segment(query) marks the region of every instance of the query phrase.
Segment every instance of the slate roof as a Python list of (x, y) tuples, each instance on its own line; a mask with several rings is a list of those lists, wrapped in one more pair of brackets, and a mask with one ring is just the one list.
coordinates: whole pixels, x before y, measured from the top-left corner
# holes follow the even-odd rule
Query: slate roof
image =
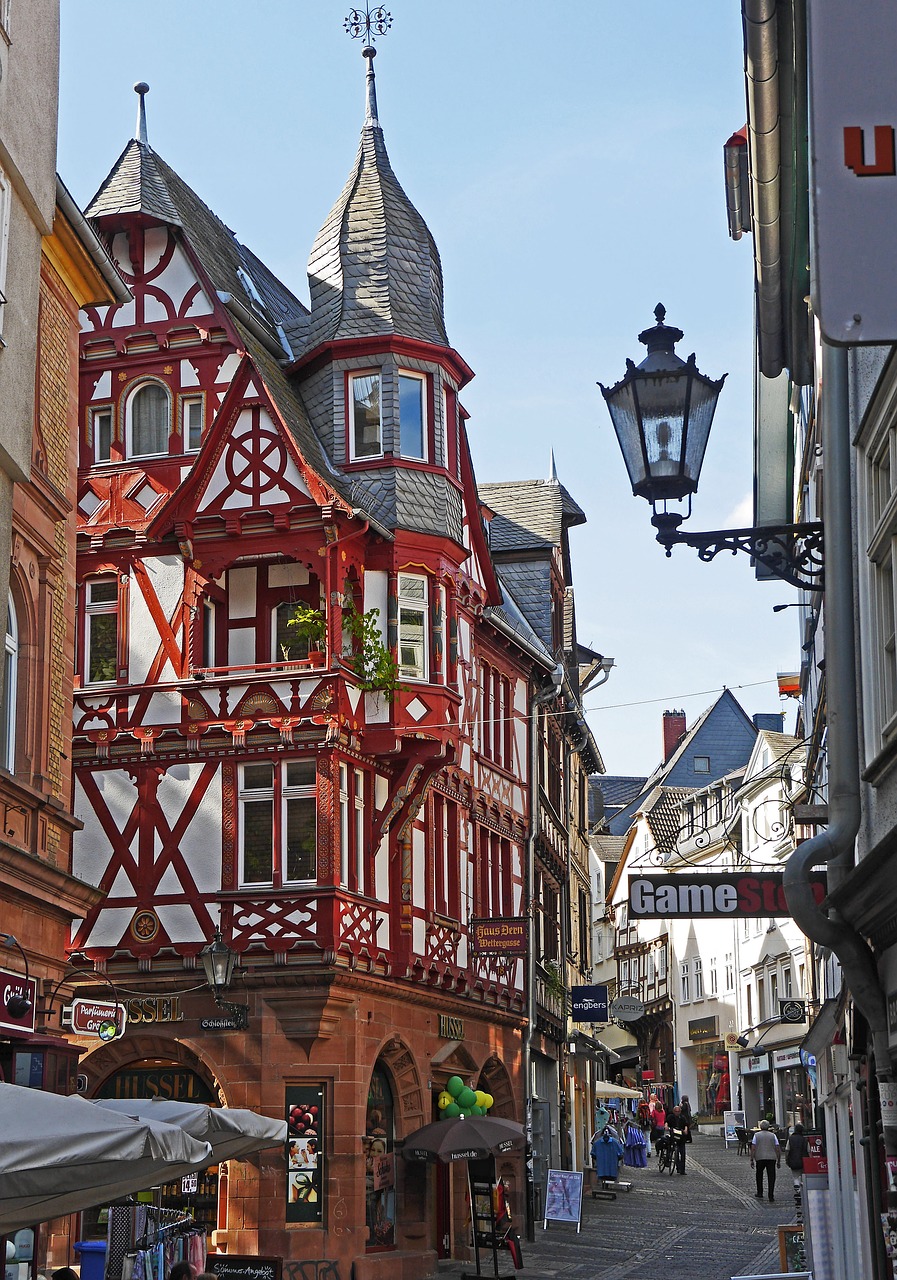
[(564, 528), (584, 523), (587, 517), (563, 485), (555, 480), (536, 480), (478, 484), (480, 499), (495, 513), (489, 524), (490, 545), (495, 552), (547, 549), (562, 545)]
[(391, 333), (448, 346), (444, 322), (442, 270), (438, 250), (422, 216), (412, 205), (391, 168), (381, 129), (377, 122), (365, 123), (356, 158), (345, 186), (313, 244), (308, 266), (312, 320), (310, 346), (333, 340)]
[(671, 853), (676, 849), (682, 828), (681, 801), (692, 792), (689, 788), (659, 786), (653, 789), (638, 808), (643, 812), (657, 851)]
[(512, 635), (522, 647), (549, 669), (555, 667), (555, 660), (549, 648), (543, 644), (540, 638), (530, 625), (526, 617), (514, 599), (500, 572), (497, 576), (502, 598), (500, 605), (487, 607), (483, 614), (501, 630)]
[(644, 792), (648, 778), (612, 775), (606, 775), (599, 778), (590, 778), (590, 789), (598, 790), (602, 793), (605, 809), (618, 809), (628, 804)]
[(84, 214), (89, 218), (115, 214), (142, 212), (172, 225), (180, 225), (180, 217), (167, 189), (164, 177), (159, 169), (155, 153), (146, 145), (132, 138), (86, 209)]

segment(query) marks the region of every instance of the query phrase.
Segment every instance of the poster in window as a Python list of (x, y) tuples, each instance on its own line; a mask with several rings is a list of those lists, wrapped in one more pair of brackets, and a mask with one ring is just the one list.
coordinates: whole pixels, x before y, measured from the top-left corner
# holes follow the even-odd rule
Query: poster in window
[(323, 1085), (287, 1087), (285, 1107), (288, 1130), (287, 1155), (287, 1200), (285, 1217), (287, 1222), (319, 1222), (323, 1220), (323, 1185), (322, 1178), (324, 1095)]

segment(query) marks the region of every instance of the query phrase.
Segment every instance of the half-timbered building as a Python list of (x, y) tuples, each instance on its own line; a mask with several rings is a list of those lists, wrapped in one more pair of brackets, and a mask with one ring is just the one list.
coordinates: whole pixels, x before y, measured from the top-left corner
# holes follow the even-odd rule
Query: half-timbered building
[[(351, 175), (310, 251), (308, 308), (262, 264), (148, 144), (141, 92), (138, 129), (86, 210), (134, 295), (132, 303), (86, 309), (82, 325), (75, 732), (75, 873), (104, 892), (71, 940), (115, 986), (129, 1016), (123, 1035), (89, 1052), (80, 1069), (89, 1095), (164, 1093), (218, 1101), (293, 1118), (291, 1147), (206, 1178), (194, 1209), (210, 1228), (212, 1245), (230, 1252), (332, 1262), (340, 1276), (425, 1275), (466, 1212), (450, 1174), (395, 1158), (403, 1137), (435, 1116), (434, 1097), (453, 1074), (493, 1096), (493, 1113), (523, 1120), (526, 967), (513, 926), (507, 955), (475, 947), (472, 921), (530, 915), (530, 720), (535, 698), (564, 657), (564, 638), (540, 635), (497, 572), (484, 530), (459, 396), (472, 373), (445, 333), (440, 258), (430, 233), (391, 170), (376, 109), (372, 50), (368, 49), (366, 118)], [(239, 958), (224, 1006), (216, 1009), (200, 960), (217, 935)], [(503, 1169), (514, 1183), (523, 1175), (518, 1159)]]

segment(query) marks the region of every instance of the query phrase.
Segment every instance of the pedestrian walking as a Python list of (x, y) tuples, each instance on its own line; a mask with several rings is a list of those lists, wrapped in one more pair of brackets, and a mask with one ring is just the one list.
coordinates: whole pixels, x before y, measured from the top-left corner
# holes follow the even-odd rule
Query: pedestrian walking
[(791, 1169), (795, 1184), (797, 1184), (803, 1171), (803, 1163), (809, 1149), (808, 1141), (802, 1124), (796, 1123), (786, 1143), (785, 1158), (786, 1165)]
[(677, 1173), (684, 1175), (686, 1171), (685, 1167), (686, 1159), (685, 1145), (689, 1140), (689, 1124), (683, 1116), (681, 1105), (675, 1105), (666, 1122), (666, 1132), (673, 1145), (673, 1156)]
[(687, 1142), (692, 1142), (692, 1133), (693, 1119), (692, 1112), (688, 1095), (682, 1095), (680, 1102), (680, 1107), (682, 1116), (688, 1127), (688, 1135), (686, 1139)]
[(776, 1176), (776, 1169), (780, 1166), (782, 1152), (777, 1136), (770, 1129), (769, 1122), (765, 1119), (760, 1122), (759, 1130), (754, 1133), (751, 1143), (751, 1167), (756, 1169), (756, 1188), (755, 1198), (763, 1199), (763, 1175), (765, 1170), (767, 1177), (768, 1197), (769, 1201), (774, 1201), (774, 1191)]
[(661, 1101), (656, 1096), (652, 1098), (651, 1113), (652, 1129), (651, 1134), (652, 1142), (656, 1144), (663, 1139), (665, 1135), (666, 1115), (665, 1109)]

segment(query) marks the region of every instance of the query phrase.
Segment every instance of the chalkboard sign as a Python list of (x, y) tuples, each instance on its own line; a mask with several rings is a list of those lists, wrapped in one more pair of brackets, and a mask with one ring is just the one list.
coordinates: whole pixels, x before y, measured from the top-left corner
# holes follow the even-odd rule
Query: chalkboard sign
[(799, 1273), (808, 1269), (805, 1244), (803, 1224), (778, 1226), (780, 1265), (783, 1271), (787, 1273)]
[(579, 1171), (566, 1171), (549, 1169), (547, 1176), (543, 1228), (547, 1229), (548, 1220), (575, 1223), (579, 1234), (581, 1223), (583, 1173)]
[(208, 1254), (206, 1270), (214, 1274), (221, 1280), (281, 1280), (282, 1258), (273, 1257), (246, 1256), (226, 1254)]

